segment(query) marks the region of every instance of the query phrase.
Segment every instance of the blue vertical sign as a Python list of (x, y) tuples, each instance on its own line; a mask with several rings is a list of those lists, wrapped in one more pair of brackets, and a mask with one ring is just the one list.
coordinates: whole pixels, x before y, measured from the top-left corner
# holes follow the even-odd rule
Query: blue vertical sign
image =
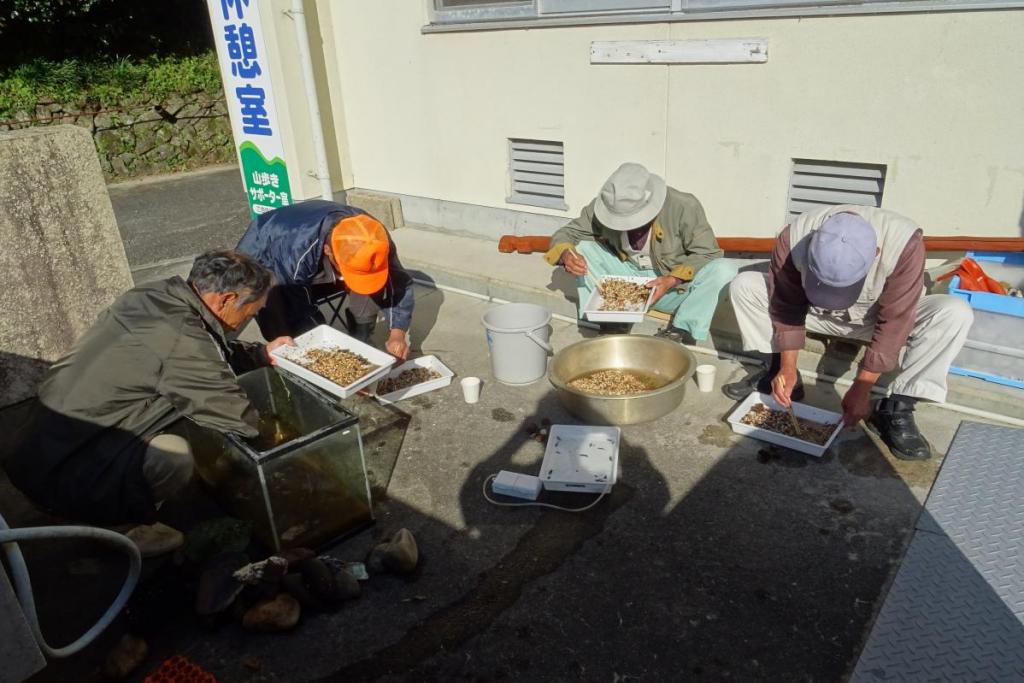
[(253, 216), (290, 204), (293, 200), (280, 136), (279, 121), (275, 107), (257, 0), (208, 0), (208, 4), (231, 123), (251, 212)]

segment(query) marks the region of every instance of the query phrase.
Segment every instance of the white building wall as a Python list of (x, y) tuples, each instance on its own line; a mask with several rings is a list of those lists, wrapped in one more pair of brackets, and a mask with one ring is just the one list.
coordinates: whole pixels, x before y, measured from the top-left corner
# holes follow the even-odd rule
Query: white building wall
[[(417, 0), (320, 0), (326, 59), (342, 95), (332, 91), (333, 116), (345, 133), (337, 139), (348, 186), (482, 206), (571, 217), (595, 195), (604, 179), (622, 161), (638, 161), (702, 200), (718, 235), (769, 236), (783, 224), (791, 159), (795, 157), (888, 164), (883, 206), (912, 216), (931, 234), (1019, 235), (1024, 207), (1024, 54), (1018, 47), (1024, 31), (1024, 11), (1002, 11), (645, 24), (430, 34), (419, 31), (427, 20), (425, 3)], [(767, 64), (707, 65), (590, 65), (590, 41), (764, 36), (770, 41)], [(507, 141), (509, 136), (558, 140), (565, 142), (567, 213), (507, 204)]]

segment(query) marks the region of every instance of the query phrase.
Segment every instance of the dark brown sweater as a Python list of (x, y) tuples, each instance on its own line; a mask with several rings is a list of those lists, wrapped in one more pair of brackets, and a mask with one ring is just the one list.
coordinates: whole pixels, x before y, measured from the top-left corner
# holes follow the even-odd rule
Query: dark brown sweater
[[(878, 301), (877, 318), (871, 341), (860, 367), (869, 372), (886, 372), (896, 367), (900, 350), (905, 344), (915, 322), (917, 304), (922, 294), (925, 251), (922, 235), (919, 230), (905, 247), (892, 274), (888, 277)], [(805, 340), (805, 320), (810, 306), (803, 288), (801, 275), (790, 257), (791, 247), (788, 225), (780, 233), (775, 243), (771, 259), (768, 282), (770, 315), (773, 326), (773, 347), (778, 351), (803, 349)]]

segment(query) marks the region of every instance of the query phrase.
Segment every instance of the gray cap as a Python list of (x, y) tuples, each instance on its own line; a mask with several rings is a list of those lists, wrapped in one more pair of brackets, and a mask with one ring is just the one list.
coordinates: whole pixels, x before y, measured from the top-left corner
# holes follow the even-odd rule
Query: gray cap
[(845, 310), (854, 304), (859, 296), (868, 272), (877, 254), (877, 236), (873, 227), (860, 216), (850, 213), (838, 213), (826, 219), (820, 228), (813, 232), (810, 238), (807, 255), (807, 266), (803, 275), (803, 284), (808, 301), (814, 306), (831, 310)]
[(619, 231), (628, 231), (642, 226), (654, 220), (664, 204), (667, 192), (665, 181), (638, 163), (625, 163), (620, 166), (605, 183), (594, 205), (595, 216), (602, 224), (611, 229)]

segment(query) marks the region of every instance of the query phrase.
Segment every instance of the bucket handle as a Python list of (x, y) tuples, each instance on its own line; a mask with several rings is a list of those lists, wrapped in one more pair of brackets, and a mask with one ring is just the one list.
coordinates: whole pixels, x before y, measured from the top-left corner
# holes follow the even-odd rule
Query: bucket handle
[(542, 339), (534, 334), (538, 330), (546, 326), (547, 322), (545, 325), (536, 328), (525, 332), (525, 335), (531, 339), (549, 354), (553, 353), (553, 349), (552, 346)]

